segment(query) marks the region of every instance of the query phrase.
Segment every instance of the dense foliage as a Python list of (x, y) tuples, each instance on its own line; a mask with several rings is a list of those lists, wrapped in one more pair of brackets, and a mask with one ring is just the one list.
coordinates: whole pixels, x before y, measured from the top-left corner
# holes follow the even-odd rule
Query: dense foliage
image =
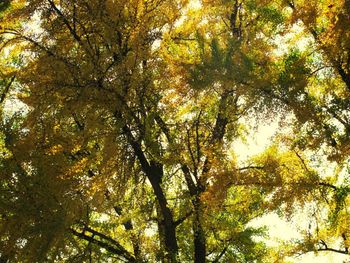
[[(174, 0), (14, 0), (0, 2), (0, 101), (1, 105), (0, 156), (0, 262), (285, 262), (295, 254), (324, 251), (347, 255), (350, 242), (350, 216), (348, 211), (350, 188), (349, 174), (350, 132), (350, 0), (310, 0), (204, 0), (200, 1)], [(264, 228), (253, 228), (249, 222), (270, 213), (277, 213), (286, 219), (301, 213), (310, 224), (302, 239), (271, 247), (264, 243), (267, 234)], [(243, 154), (235, 143), (260, 125), (279, 121), (279, 127), (268, 148), (260, 154), (242, 161), (238, 158)]]

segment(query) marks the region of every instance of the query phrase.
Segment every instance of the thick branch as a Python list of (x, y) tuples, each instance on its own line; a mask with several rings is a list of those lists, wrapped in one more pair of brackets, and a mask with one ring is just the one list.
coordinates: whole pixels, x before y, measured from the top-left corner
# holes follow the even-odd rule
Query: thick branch
[(191, 196), (195, 196), (197, 193), (197, 189), (195, 184), (191, 176), (189, 168), (185, 165), (182, 165), (181, 169), (184, 175), (187, 185), (188, 188), (191, 195)]
[(175, 225), (177, 226), (181, 224), (189, 217), (193, 214), (193, 213), (192, 209), (191, 211), (187, 212), (184, 216), (175, 221)]
[[(85, 231), (81, 232), (79, 232), (73, 229), (70, 229), (71, 233), (79, 238), (83, 239), (92, 243), (102, 248), (103, 248), (112, 253), (119, 256), (124, 259), (128, 262), (136, 262), (136, 259), (125, 249), (118, 243), (114, 240), (96, 231), (92, 230), (87, 231), (93, 234), (92, 236), (85, 234)], [(94, 238), (94, 236), (95, 234), (96, 235), (105, 240), (105, 241), (98, 240)], [(111, 244), (107, 243), (109, 242), (113, 243)]]
[(173, 138), (171, 136), (169, 128), (168, 129), (167, 125), (161, 117), (157, 114), (155, 115), (155, 119), (163, 133), (164, 133), (169, 143), (172, 143), (173, 142)]
[(81, 42), (81, 38), (77, 34), (73, 27), (72, 27), (67, 19), (64, 15), (57, 7), (52, 0), (48, 0), (51, 6), (55, 11), (61, 18), (63, 22), (66, 26), (75, 39), (76, 41)]
[(0, 98), (0, 103), (3, 103), (5, 99), (7, 94), (8, 94), (10, 88), (15, 79), (15, 76), (13, 76), (10, 80), (10, 81), (5, 87), (5, 89)]
[[(210, 145), (214, 145), (220, 142), (224, 137), (226, 130), (227, 125), (229, 120), (228, 119), (226, 115), (227, 100), (231, 93), (231, 91), (225, 91), (222, 95), (220, 99), (220, 102), (215, 124), (212, 135), (210, 139)], [(207, 156), (204, 162), (202, 174), (205, 175), (210, 171), (210, 158)], [(199, 186), (202, 187), (204, 186)]]

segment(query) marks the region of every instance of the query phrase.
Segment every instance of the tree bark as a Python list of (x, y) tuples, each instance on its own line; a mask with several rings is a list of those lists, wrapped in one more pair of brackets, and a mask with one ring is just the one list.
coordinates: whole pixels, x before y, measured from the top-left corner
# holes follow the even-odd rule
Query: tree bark
[(160, 227), (162, 227), (162, 231), (159, 232), (164, 234), (163, 238), (166, 251), (165, 261), (170, 263), (177, 262), (178, 252), (178, 247), (176, 235), (176, 225), (171, 211), (168, 206), (166, 198), (160, 184), (161, 183), (161, 179), (163, 175), (163, 168), (158, 164), (154, 163), (150, 165), (149, 169), (146, 173), (149, 180), (152, 186), (154, 193), (156, 196), (161, 213), (162, 217), (162, 221), (160, 223)]
[(194, 207), (193, 231), (194, 233), (194, 262), (197, 263), (202, 263), (206, 262), (206, 240), (204, 231), (201, 220), (203, 212), (202, 211), (202, 207), (200, 199), (201, 198), (197, 195), (193, 201)]
[[(201, 178), (200, 177), (196, 186), (196, 193), (194, 194), (192, 203), (194, 208), (193, 225), (192, 227), (194, 236), (194, 263), (206, 263), (206, 238), (205, 233), (202, 222), (203, 214), (203, 205), (200, 199), (200, 195), (205, 191), (206, 185), (207, 176), (211, 168), (211, 159), (207, 156), (204, 162)], [(225, 110), (228, 98), (232, 92), (226, 90), (221, 96), (218, 112), (216, 119), (216, 121), (210, 141), (210, 145), (214, 145), (222, 141), (225, 134), (228, 121)]]
[(136, 141), (132, 134), (130, 129), (124, 125), (123, 130), (126, 135), (128, 140), (134, 151), (140, 163), (142, 170), (150, 182), (158, 203), (161, 213), (162, 220), (161, 225), (163, 229), (159, 231), (160, 236), (163, 234), (164, 245), (166, 250), (165, 262), (170, 263), (176, 263), (178, 256), (178, 247), (176, 235), (176, 224), (173, 217), (172, 213), (168, 206), (167, 200), (162, 188), (161, 185), (163, 174), (163, 165), (154, 161), (148, 161), (141, 147), (140, 143)]

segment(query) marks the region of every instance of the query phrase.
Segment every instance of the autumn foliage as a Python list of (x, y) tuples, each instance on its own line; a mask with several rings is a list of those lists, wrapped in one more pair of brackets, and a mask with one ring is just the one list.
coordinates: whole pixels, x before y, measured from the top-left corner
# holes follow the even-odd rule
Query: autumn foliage
[[(311, 252), (349, 254), (350, 234), (348, 207), (350, 190), (349, 179), (350, 131), (350, 1), (218, 0), (189, 1), (185, 0), (59, 0), (15, 0), (0, 2), (0, 262), (286, 262), (294, 255)], [(301, 229), (303, 238), (272, 247), (265, 242), (268, 237), (266, 229), (253, 227), (249, 223), (271, 213), (276, 213), (287, 220), (300, 213), (309, 223), (308, 229)], [(245, 158), (237, 142), (251, 139), (252, 134), (265, 123), (278, 123), (278, 127), (265, 150), (256, 155)]]

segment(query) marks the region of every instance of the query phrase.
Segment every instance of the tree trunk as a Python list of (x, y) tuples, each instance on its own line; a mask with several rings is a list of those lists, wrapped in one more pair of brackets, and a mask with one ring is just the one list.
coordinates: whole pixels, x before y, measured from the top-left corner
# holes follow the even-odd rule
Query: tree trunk
[(131, 131), (128, 126), (124, 126), (123, 130), (127, 137), (129, 142), (133, 149), (141, 165), (142, 169), (145, 174), (150, 182), (157, 200), (161, 212), (163, 231), (159, 231), (160, 235), (164, 234), (164, 243), (166, 251), (165, 261), (169, 263), (176, 263), (178, 256), (178, 247), (176, 235), (176, 225), (171, 211), (168, 207), (167, 201), (162, 188), (161, 187), (162, 178), (164, 173), (163, 170), (163, 165), (153, 160), (152, 159), (149, 163), (146, 157), (139, 142), (135, 140), (133, 136)]
[(197, 263), (205, 263), (206, 261), (206, 240), (204, 231), (201, 220), (202, 216), (202, 208), (200, 198), (198, 195), (195, 198), (193, 203), (194, 207), (193, 225), (194, 241), (194, 262)]
[(178, 247), (176, 235), (176, 225), (173, 218), (171, 211), (168, 206), (167, 201), (160, 184), (163, 172), (162, 168), (159, 165), (152, 164), (148, 173), (147, 171), (147, 176), (152, 186), (154, 192), (156, 196), (160, 210), (162, 218), (160, 225), (162, 228), (159, 232), (161, 235), (163, 232), (163, 237), (165, 249), (166, 249), (165, 262), (173, 263), (177, 262), (178, 252)]

